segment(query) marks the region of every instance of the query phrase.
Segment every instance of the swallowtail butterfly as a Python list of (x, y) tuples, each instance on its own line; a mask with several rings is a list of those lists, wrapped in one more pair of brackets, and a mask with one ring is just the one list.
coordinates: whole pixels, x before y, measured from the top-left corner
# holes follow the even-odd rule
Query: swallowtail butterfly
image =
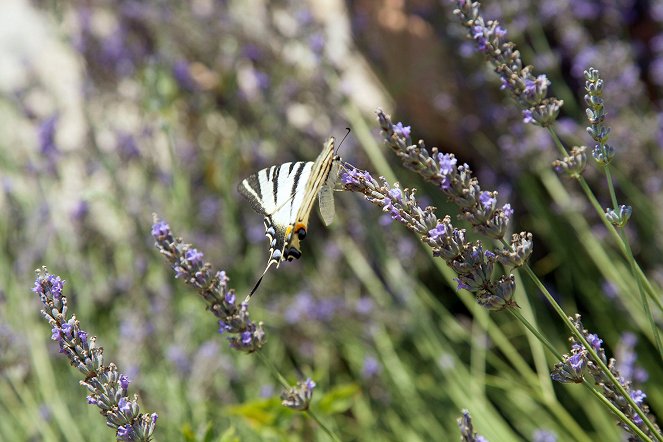
[(255, 211), (264, 216), (265, 233), (270, 243), (269, 258), (266, 268), (247, 298), (254, 293), (268, 270), (274, 263), (277, 269), (282, 261), (297, 259), (301, 256), (300, 243), (306, 236), (309, 217), (316, 197), (318, 197), (321, 216), (325, 225), (331, 224), (335, 213), (333, 195), (341, 164), (340, 158), (334, 153), (334, 139), (332, 136), (324, 145), (323, 150), (314, 162), (289, 162), (276, 166), (265, 168), (243, 180), (238, 187), (239, 192), (248, 200)]

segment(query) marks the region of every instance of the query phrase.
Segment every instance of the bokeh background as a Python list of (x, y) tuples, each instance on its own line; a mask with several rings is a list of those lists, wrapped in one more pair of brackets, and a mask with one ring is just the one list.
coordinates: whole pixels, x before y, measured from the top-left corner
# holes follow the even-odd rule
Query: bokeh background
[[(344, 160), (417, 190), (420, 202), (436, 206), (438, 215), (458, 213), (437, 191), (403, 168), (381, 142), (373, 111), (379, 107), (412, 128), (412, 137), (454, 154), (473, 168), (484, 189), (493, 189), (516, 210), (513, 231), (532, 231), (536, 245), (530, 264), (569, 313), (580, 312), (588, 329), (599, 332), (609, 354), (618, 357), (623, 373), (644, 389), (655, 414), (663, 409), (661, 366), (627, 268), (574, 182), (559, 178), (549, 167), (556, 154), (547, 131), (524, 123), (517, 107), (500, 91), (499, 82), (455, 18), (452, 2), (386, 0), (364, 1), (318, 0), (60, 1), (0, 1), (0, 416), (0, 440), (113, 440), (96, 408), (87, 405), (76, 373), (58, 353), (32, 288), (35, 269), (43, 265), (67, 281), (64, 292), (81, 324), (104, 348), (104, 356), (129, 376), (145, 411), (158, 412), (157, 440), (328, 440), (313, 420), (280, 407), (278, 383), (258, 357), (232, 352), (200, 298), (175, 277), (155, 248), (150, 233), (153, 212), (167, 221), (176, 235), (195, 245), (215, 268), (226, 270), (240, 297), (249, 291), (266, 262), (267, 247), (262, 220), (235, 190), (240, 180), (261, 168), (288, 161), (314, 160), (328, 136), (342, 137), (347, 126), (353, 130), (339, 151)], [(354, 194), (336, 193), (337, 220), (327, 229), (314, 214), (301, 259), (268, 274), (251, 306), (253, 320), (264, 321), (269, 341), (263, 352), (292, 382), (310, 376), (318, 383), (313, 408), (343, 440), (457, 440), (456, 419), (464, 407), (471, 411), (477, 430), (491, 441), (538, 440), (622, 440), (613, 418), (579, 387), (552, 385), (548, 372), (555, 361), (509, 316), (479, 310), (466, 293), (458, 293), (450, 272), (412, 234)], [(552, 80), (551, 93), (565, 101), (556, 128), (569, 145), (591, 143), (585, 131), (583, 69), (596, 66), (603, 76), (612, 144), (618, 151), (614, 175), (621, 201), (636, 209), (628, 230), (639, 263), (658, 287), (663, 283), (661, 105), (663, 81), (663, 1), (494, 0), (482, 7), (485, 18), (498, 18), (529, 64)], [(534, 287), (519, 280), (518, 304), (560, 350), (565, 352), (566, 334)], [(609, 205), (608, 189), (593, 166), (585, 174), (604, 205)]]

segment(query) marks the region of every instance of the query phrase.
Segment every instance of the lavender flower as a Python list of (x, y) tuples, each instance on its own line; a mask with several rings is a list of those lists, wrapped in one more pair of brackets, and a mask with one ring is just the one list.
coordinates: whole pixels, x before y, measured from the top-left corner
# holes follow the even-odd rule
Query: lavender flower
[(468, 410), (462, 410), (462, 416), (457, 419), (457, 423), (460, 430), (461, 436), (460, 440), (463, 442), (488, 442), (488, 440), (474, 431), (470, 415)]
[(312, 398), (313, 390), (317, 384), (309, 378), (304, 381), (299, 381), (296, 386), (283, 391), (281, 395), (282, 405), (289, 408), (300, 411), (304, 411), (308, 410)]
[(598, 70), (591, 67), (583, 72), (586, 80), (585, 85), (585, 89), (587, 93), (584, 97), (587, 107), (586, 112), (590, 125), (586, 130), (597, 143), (592, 152), (593, 157), (599, 165), (605, 166), (611, 162), (615, 155), (615, 151), (613, 147), (607, 144), (609, 136), (610, 130), (604, 123), (606, 115), (604, 108), (602, 95), (603, 89), (603, 83)]
[(558, 173), (562, 173), (571, 178), (577, 178), (581, 176), (587, 164), (586, 147), (584, 146), (574, 146), (571, 150), (570, 155), (565, 157), (561, 160), (555, 160), (552, 164), (554, 168)]
[(546, 98), (550, 82), (545, 75), (539, 75), (535, 77), (532, 73), (533, 66), (524, 66), (521, 56), (514, 43), (506, 39), (507, 31), (494, 20), (485, 21), (479, 11), (480, 3), (466, 0), (457, 0), (454, 13), (461, 21), (463, 26), (467, 28), (468, 36), (473, 40), (478, 51), (483, 53), (488, 61), (492, 64), (502, 83), (501, 89), (506, 90), (522, 109), (524, 122), (546, 127), (551, 125), (556, 119), (563, 102), (555, 97)]
[(150, 441), (156, 425), (157, 413), (147, 414), (140, 413), (136, 394), (132, 399), (128, 397), (129, 379), (124, 375), (119, 373), (115, 364), (103, 365), (103, 347), (96, 347), (96, 337), (88, 338), (88, 334), (80, 328), (79, 322), (74, 315), (67, 319), (67, 299), (62, 293), (64, 282), (60, 277), (50, 274), (45, 267), (37, 271), (37, 277), (32, 291), (37, 294), (45, 308), (40, 311), (52, 328), (52, 340), (58, 342), (61, 353), (65, 354), (72, 365), (78, 369), (85, 378), (79, 383), (86, 388), (89, 393), (87, 400), (88, 404), (98, 406), (101, 414), (106, 417), (106, 424), (115, 430), (117, 441)]
[[(492, 276), (495, 262), (522, 265), (532, 251), (531, 234), (523, 233), (514, 236), (510, 247), (493, 252), (484, 250), (480, 241), (469, 243), (465, 238), (465, 231), (454, 228), (448, 215), (441, 222), (434, 213), (434, 208), (429, 206), (424, 209), (419, 207), (414, 196), (415, 190), (401, 189), (397, 185), (392, 188), (382, 176), (379, 183), (368, 173), (346, 164), (341, 180), (346, 190), (362, 193), (369, 202), (391, 213), (393, 218), (404, 225), (432, 248), (434, 256), (441, 257), (457, 274), (458, 289), (466, 289), (473, 293), (478, 303), (491, 310), (499, 310), (516, 306), (512, 298), (515, 288), (515, 279), (513, 275), (496, 278)], [(493, 204), (493, 195), (487, 192), (486, 203)], [(396, 188), (400, 198), (394, 198)]]
[(446, 197), (461, 209), (461, 217), (470, 223), (477, 232), (484, 234), (493, 238), (502, 239), (506, 233), (508, 221), (514, 213), (509, 204), (497, 209), (497, 199), (498, 193), (494, 191), (484, 191), (479, 187), (478, 179), (472, 176), (472, 172), (467, 164), (458, 166), (454, 155), (438, 152), (437, 148), (432, 148), (430, 155), (422, 139), (415, 145), (409, 144), (409, 129), (407, 137), (403, 136), (400, 130), (391, 121), (390, 117), (379, 108), (376, 113), (386, 145), (394, 151), (406, 167), (416, 172), (426, 180), (439, 187)]
[[(645, 424), (642, 419), (615, 387), (609, 377), (601, 370), (593, 356), (578, 342), (574, 338), (570, 338), (571, 346), (571, 351), (563, 356), (563, 360), (556, 364), (551, 373), (552, 380), (563, 383), (582, 383), (587, 375), (592, 378), (604, 396), (642, 430), (646, 435), (653, 437), (651, 430)], [(582, 325), (580, 315), (576, 315), (572, 320), (577, 330), (582, 334), (601, 360), (608, 368), (612, 374), (645, 414), (649, 414), (649, 408), (644, 402), (646, 395), (640, 390), (632, 390), (631, 382), (619, 373), (617, 361), (613, 358), (607, 359), (604, 350), (601, 346), (603, 341), (595, 334), (590, 334)], [(627, 432), (631, 432), (630, 427), (620, 421), (619, 425)], [(660, 433), (658, 426), (654, 423), (655, 430)]]
[(234, 289), (228, 289), (229, 279), (224, 271), (213, 272), (210, 264), (203, 261), (204, 255), (189, 244), (184, 244), (180, 238), (174, 238), (167, 223), (160, 220), (155, 214), (152, 229), (152, 235), (156, 241), (155, 245), (161, 253), (171, 264), (177, 278), (183, 279), (186, 283), (195, 287), (200, 295), (206, 302), (210, 311), (219, 319), (219, 332), (232, 335), (228, 338), (231, 347), (239, 351), (250, 353), (259, 350), (264, 344), (266, 339), (261, 321), (257, 325), (249, 319), (248, 304), (244, 303), (237, 305)]

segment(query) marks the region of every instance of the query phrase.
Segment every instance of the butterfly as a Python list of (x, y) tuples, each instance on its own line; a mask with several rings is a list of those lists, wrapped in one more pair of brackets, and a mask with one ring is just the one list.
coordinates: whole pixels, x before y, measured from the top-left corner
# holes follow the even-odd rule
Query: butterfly
[(317, 195), (322, 219), (325, 225), (331, 224), (335, 215), (333, 194), (341, 165), (340, 158), (335, 155), (334, 138), (330, 137), (325, 143), (322, 151), (314, 162), (290, 162), (265, 168), (243, 180), (238, 186), (238, 190), (249, 202), (254, 210), (264, 216), (265, 234), (269, 241), (269, 258), (265, 270), (248, 296), (247, 301), (257, 289), (264, 276), (273, 264), (278, 268), (281, 262), (301, 258), (300, 242), (306, 237), (309, 217)]

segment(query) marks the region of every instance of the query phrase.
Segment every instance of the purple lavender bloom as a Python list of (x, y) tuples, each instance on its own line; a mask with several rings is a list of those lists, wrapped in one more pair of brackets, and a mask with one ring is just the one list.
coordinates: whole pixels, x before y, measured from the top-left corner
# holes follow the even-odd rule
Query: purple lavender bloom
[(51, 331), (52, 331), (51, 339), (55, 341), (61, 341), (63, 338), (62, 334), (61, 329), (60, 327), (54, 326)]
[(61, 329), (64, 334), (67, 338), (71, 338), (73, 335), (73, 327), (70, 323), (66, 322), (68, 323), (64, 323), (61, 325)]
[(588, 334), (587, 337), (588, 342), (592, 347), (595, 350), (599, 350), (601, 347), (602, 342), (603, 344), (603, 340), (599, 338), (596, 334)]
[(131, 411), (131, 405), (127, 397), (122, 397), (118, 402), (118, 407), (120, 411), (127, 413)]
[(131, 426), (129, 425), (118, 426), (116, 435), (119, 440), (131, 440), (133, 432)]
[(202, 266), (203, 262), (203, 259), (204, 255), (196, 249), (194, 248), (187, 250), (185, 253), (185, 260), (193, 267), (195, 267)]
[(630, 395), (637, 405), (642, 405), (647, 396), (646, 395), (645, 393), (640, 390), (632, 390), (631, 392), (630, 390)]
[(438, 223), (434, 229), (429, 230), (428, 234), (432, 239), (436, 239), (441, 236), (445, 236), (447, 233), (447, 229), (444, 223)]
[(440, 168), (440, 172), (444, 175), (448, 175), (454, 171), (457, 163), (457, 159), (452, 154), (448, 154), (438, 153), (438, 160)]
[(245, 331), (247, 332), (243, 332), (240, 334), (241, 340), (241, 342), (246, 345), (249, 345), (252, 341), (252, 337), (253, 339), (252, 333), (249, 331)]
[(486, 191), (484, 191), (480, 193), (479, 199), (484, 209), (491, 209), (496, 203), (496, 199), (492, 197), (490, 192)]
[(235, 293), (233, 292), (229, 292), (225, 294), (225, 301), (229, 304), (235, 304), (236, 298)]
[(514, 211), (509, 203), (507, 203), (502, 207), (502, 211), (507, 219), (508, 220), (511, 218), (514, 212)]
[(351, 184), (359, 185), (361, 179), (367, 181), (372, 182), (373, 180), (372, 176), (366, 171), (361, 171), (358, 169), (352, 168), (345, 171), (341, 174), (341, 180), (342, 184), (346, 185)]
[(79, 339), (83, 345), (87, 345), (87, 337), (88, 335), (86, 331), (80, 330), (78, 333), (78, 337)]
[(389, 196), (394, 200), (398, 202), (402, 202), (402, 194), (400, 189), (398, 188), (393, 188), (389, 190)]
[(584, 367), (586, 363), (586, 359), (583, 353), (579, 352), (569, 357), (568, 362), (570, 365), (577, 373), (581, 372)]
[(527, 124), (532, 123), (535, 121), (533, 117), (532, 111), (528, 109), (526, 109), (522, 111), (523, 118), (523, 122)]
[(411, 130), (411, 126), (405, 126), (400, 122), (397, 123), (393, 125), (393, 129), (395, 133), (402, 136), (406, 138), (410, 137)]
[(454, 278), (453, 280), (457, 282), (458, 283), (457, 288), (457, 290), (465, 289), (469, 291), (472, 291), (472, 287), (463, 282), (460, 278)]
[(128, 387), (130, 383), (130, 381), (126, 375), (120, 375), (119, 380), (121, 388), (124, 390), (128, 389)]
[(168, 224), (164, 221), (159, 221), (154, 223), (151, 230), (151, 235), (157, 239), (163, 239), (170, 234), (170, 228)]

